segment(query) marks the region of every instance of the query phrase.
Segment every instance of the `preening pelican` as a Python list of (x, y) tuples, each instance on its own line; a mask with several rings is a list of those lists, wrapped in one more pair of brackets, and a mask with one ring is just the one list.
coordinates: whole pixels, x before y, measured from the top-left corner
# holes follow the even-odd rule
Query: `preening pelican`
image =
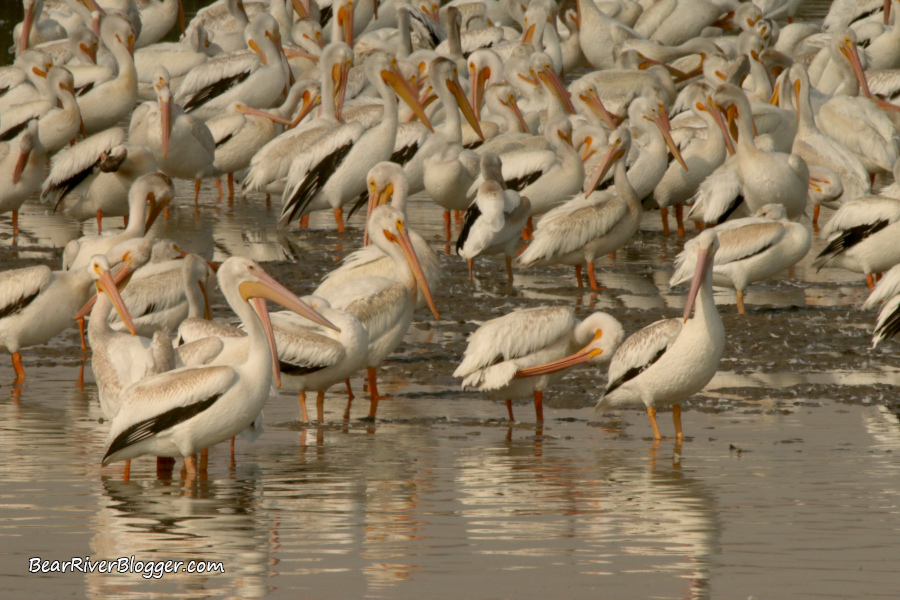
[[(685, 306), (683, 318), (660, 320), (642, 329), (625, 340), (614, 355), (610, 364), (607, 387), (596, 408), (600, 411), (632, 404), (643, 404), (647, 410), (656, 440), (662, 439), (656, 420), (656, 406), (673, 404), (673, 417), (677, 442), (683, 439), (680, 402), (703, 389), (716, 373), (724, 350), (724, 328), (713, 298), (712, 284), (714, 261), (719, 245), (716, 233), (710, 229), (697, 236), (698, 260)], [(696, 302), (696, 311), (691, 318), (691, 312)]]
[[(746, 314), (743, 298), (744, 289), (751, 283), (765, 279), (794, 265), (805, 257), (811, 245), (810, 233), (805, 225), (788, 221), (784, 205), (770, 204), (763, 207), (755, 216), (726, 222), (714, 227), (720, 244), (713, 270), (713, 285), (735, 288), (739, 314)], [(698, 237), (685, 244), (684, 250), (675, 258), (676, 270), (670, 280), (670, 286), (682, 285), (688, 282), (694, 274), (700, 250)]]
[(12, 143), (0, 142), (0, 214), (12, 211), (12, 225), (14, 239), (18, 233), (18, 211), (27, 198), (39, 190), (42, 183), (46, 161), (46, 153), (40, 142), (37, 121), (30, 121), (22, 135)]
[(462, 389), (474, 389), (487, 393), (490, 398), (505, 400), (510, 421), (514, 420), (511, 400), (533, 395), (537, 422), (543, 422), (543, 392), (554, 382), (561, 378), (567, 369), (581, 363), (598, 364), (608, 361), (623, 339), (623, 330), (619, 322), (606, 312), (596, 312), (580, 322), (570, 307), (542, 307), (518, 310), (484, 323), (470, 336), (463, 360), (452, 376), (462, 378)]
[(249, 336), (249, 349), (245, 362), (233, 366), (187, 367), (151, 377), (131, 386), (122, 396), (119, 409), (112, 421), (102, 460), (103, 465), (147, 454), (184, 458), (186, 471), (194, 475), (197, 471), (195, 453), (236, 435), (253, 423), (269, 396), (273, 381), (273, 361), (277, 359), (274, 336), (264, 300), (271, 300), (326, 327), (335, 327), (267, 274), (255, 261), (240, 257), (233, 257), (224, 262), (218, 272), (220, 287), (229, 305), (239, 317)]

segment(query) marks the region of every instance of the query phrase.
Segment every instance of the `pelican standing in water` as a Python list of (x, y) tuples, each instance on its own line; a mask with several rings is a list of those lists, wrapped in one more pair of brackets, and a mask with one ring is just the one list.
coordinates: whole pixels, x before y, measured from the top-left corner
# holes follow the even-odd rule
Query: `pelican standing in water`
[(462, 389), (476, 389), (486, 393), (492, 398), (505, 400), (510, 421), (514, 421), (512, 400), (533, 395), (537, 422), (543, 422), (543, 393), (550, 384), (561, 378), (565, 370), (582, 363), (599, 364), (607, 361), (623, 339), (623, 330), (619, 322), (606, 312), (596, 312), (580, 322), (570, 307), (541, 307), (515, 311), (484, 323), (470, 336), (463, 360), (453, 375), (462, 379)]
[(18, 211), (27, 198), (39, 190), (42, 182), (46, 159), (46, 153), (40, 142), (37, 121), (30, 121), (22, 135), (11, 143), (0, 142), (0, 214), (12, 212), (12, 225), (14, 242), (18, 234)]
[(230, 366), (186, 367), (151, 377), (131, 386), (122, 396), (119, 409), (112, 421), (102, 460), (103, 465), (148, 454), (159, 456), (184, 457), (186, 471), (193, 476), (197, 471), (196, 453), (238, 434), (252, 424), (268, 399), (273, 381), (279, 385), (275, 341), (265, 302), (271, 300), (326, 327), (336, 328), (265, 272), (254, 260), (233, 256), (223, 263), (218, 273), (219, 283), (228, 304), (239, 317), (249, 337), (249, 348), (245, 362)]
[[(811, 245), (811, 236), (805, 225), (788, 221), (784, 206), (779, 204), (766, 205), (753, 217), (728, 221), (714, 228), (720, 244), (713, 271), (713, 285), (735, 288), (738, 314), (746, 314), (743, 297), (747, 285), (770, 277), (783, 270), (790, 268), (805, 257)], [(699, 253), (699, 237), (685, 243), (684, 249), (675, 259), (676, 270), (670, 280), (670, 286), (682, 285), (690, 281), (695, 271)]]
[[(723, 353), (725, 338), (723, 324), (714, 302), (712, 286), (714, 261), (719, 244), (715, 230), (705, 230), (697, 236), (697, 262), (684, 310), (683, 318), (660, 320), (642, 329), (625, 340), (614, 356), (610, 364), (607, 387), (596, 407), (597, 411), (633, 404), (643, 403), (650, 419), (655, 440), (662, 439), (656, 420), (656, 406), (672, 404), (676, 441), (680, 442), (683, 438), (681, 419), (681, 402), (704, 388), (716, 373)], [(692, 318), (691, 312), (696, 303), (696, 310)]]
[(378, 248), (394, 260), (397, 279), (375, 276), (370, 276), (350, 281), (334, 290), (327, 298), (334, 309), (352, 313), (366, 328), (369, 334), (366, 363), (370, 400), (370, 417), (375, 418), (378, 401), (381, 397), (378, 392), (376, 369), (401, 342), (411, 324), (419, 289), (435, 317), (439, 318), (423, 270), (415, 252), (403, 214), (392, 206), (386, 205), (375, 208), (368, 222), (369, 237)]

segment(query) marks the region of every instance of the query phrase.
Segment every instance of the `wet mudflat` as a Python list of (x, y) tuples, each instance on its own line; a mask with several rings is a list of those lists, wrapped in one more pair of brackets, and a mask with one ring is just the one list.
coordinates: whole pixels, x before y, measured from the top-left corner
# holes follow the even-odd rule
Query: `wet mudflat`
[[(520, 307), (550, 304), (578, 306), (580, 316), (602, 309), (620, 318), (627, 333), (681, 311), (686, 290), (667, 288), (671, 265), (683, 242), (661, 236), (658, 213), (648, 213), (636, 241), (599, 266), (600, 293), (576, 289), (572, 269), (549, 268), (517, 273), (512, 286), (506, 284), (502, 258), (476, 260), (476, 281), (468, 282), (464, 261), (444, 251), (442, 214), (433, 205), (413, 201), (409, 221), (442, 255), (444, 282), (434, 296), (442, 319), (420, 311), (401, 349), (385, 364), (378, 422), (361, 421), (369, 409), (360, 378), (352, 380), (357, 396), (348, 413), (343, 387), (328, 393), (324, 427), (301, 425), (296, 397), (284, 391), (265, 407), (265, 431), (254, 442), (238, 439), (236, 465), (230, 465), (227, 444), (212, 450), (208, 477), (189, 486), (178, 473), (160, 480), (151, 459), (136, 460), (129, 483), (121, 481), (122, 464), (99, 468), (105, 434), (92, 377), (73, 329), (44, 347), (24, 351), (27, 382), (12, 387), (12, 365), (0, 361), (0, 429), (4, 458), (0, 480), (0, 576), (13, 597), (64, 597), (483, 598), (592, 597), (675, 598), (834, 598), (895, 597), (900, 485), (896, 343), (869, 350), (873, 314), (856, 310), (867, 295), (862, 277), (841, 271), (813, 272), (808, 263), (824, 242), (815, 235), (812, 254), (789, 274), (749, 289), (747, 317), (736, 315), (733, 292), (716, 293), (728, 336), (720, 374), (684, 407), (685, 444), (653, 443), (643, 410), (598, 414), (592, 409), (605, 382), (605, 370), (575, 370), (545, 396), (547, 422), (538, 429), (529, 403), (515, 405), (518, 424), (505, 421), (505, 407), (460, 390), (452, 375), (470, 333), (483, 321)], [(277, 199), (268, 208), (262, 197), (218, 203), (206, 193), (197, 212), (189, 205), (190, 189), (179, 186), (179, 203), (157, 232), (218, 261), (239, 253), (265, 262), (266, 269), (301, 295), (312, 291), (321, 277), (360, 244), (359, 216), (345, 235), (334, 233), (330, 215), (314, 216), (311, 231), (276, 233)], [(17, 248), (12, 247), (7, 219), (0, 219), (0, 269), (40, 263), (55, 265), (67, 240), (96, 230), (28, 203)], [(114, 558), (133, 555), (139, 560), (221, 560), (225, 574), (170, 574), (157, 581), (134, 574), (27, 574), (29, 559)], [(222, 319), (229, 313), (218, 295), (212, 309)], [(672, 433), (669, 415), (661, 415), (662, 431)], [(85, 360), (84, 384), (76, 383)]]

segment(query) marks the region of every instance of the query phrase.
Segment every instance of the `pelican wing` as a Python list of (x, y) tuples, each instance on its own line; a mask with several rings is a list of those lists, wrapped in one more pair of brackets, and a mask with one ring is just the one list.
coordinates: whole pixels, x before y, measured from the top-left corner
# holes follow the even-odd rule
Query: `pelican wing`
[(529, 185), (533, 183), (554, 166), (557, 160), (557, 156), (553, 151), (545, 150), (521, 150), (502, 155), (502, 174), (507, 188), (520, 192)]
[[(183, 283), (183, 277), (180, 269), (165, 272), (156, 276), (131, 281), (128, 286), (124, 288), (121, 295), (133, 319), (167, 310), (185, 302), (186, 298)], [(110, 317), (111, 322), (119, 321), (118, 313), (112, 313)]]
[(289, 172), (295, 158), (301, 153), (314, 146), (318, 139), (330, 130), (340, 125), (336, 123), (315, 122), (303, 124), (280, 135), (269, 142), (258, 151), (251, 160), (250, 170), (243, 184), (244, 189), (250, 191), (262, 191), (268, 185), (286, 177)]
[(500, 363), (531, 354), (555, 343), (562, 337), (570, 334), (575, 326), (574, 310), (569, 307), (555, 307), (518, 310), (498, 318), (486, 322), (469, 336), (468, 345), (461, 363), (454, 373), (454, 377), (465, 378), (478, 371)]
[(119, 128), (112, 128), (89, 137), (73, 146), (64, 148), (52, 157), (50, 172), (42, 187), (41, 198), (42, 203), (50, 203), (57, 205), (73, 190), (95, 172), (102, 161), (102, 154), (110, 152), (125, 141), (125, 131)]
[(245, 337), (246, 333), (239, 328), (227, 324), (196, 318), (190, 318), (182, 322), (178, 329), (178, 344), (185, 344), (208, 337), (227, 338)]
[(287, 183), (283, 197), (283, 206), (279, 226), (285, 226), (305, 209), (338, 168), (342, 165), (345, 158), (364, 131), (360, 124), (347, 124), (330, 131), (313, 147), (296, 157), (288, 174)]
[(185, 112), (189, 113), (221, 95), (246, 80), (260, 64), (260, 58), (258, 54), (248, 51), (211, 59), (191, 71), (185, 78), (179, 87), (175, 95), (175, 102), (182, 106)]
[(429, 130), (421, 122), (417, 122), (402, 123), (398, 125), (397, 136), (393, 152), (389, 160), (402, 166), (411, 160), (423, 145), (428, 138), (430, 134)]
[(821, 131), (832, 137), (858, 156), (862, 156), (885, 169), (891, 169), (898, 158), (898, 148), (900, 138), (889, 117), (866, 98), (838, 96), (827, 102), (820, 108), (816, 121)]
[(404, 285), (393, 280), (382, 277), (367, 277), (351, 281), (341, 287), (335, 297), (325, 298), (331, 302), (332, 308), (345, 311), (354, 315), (368, 331), (370, 341), (378, 339), (398, 322), (405, 309), (405, 299), (408, 292)]
[(177, 348), (177, 359), (181, 361), (181, 366), (197, 366), (209, 364), (224, 350), (224, 344), (221, 338), (217, 337), (207, 337), (182, 345)]
[(682, 330), (683, 324), (681, 319), (668, 319), (655, 322), (640, 330), (631, 336), (621, 345), (612, 358), (609, 370), (607, 387), (597, 408), (602, 408), (605, 398), (611, 393), (628, 381), (636, 377), (660, 359), (677, 338)]
[(207, 127), (212, 135), (214, 141), (217, 148), (225, 143), (240, 132), (246, 122), (245, 118), (240, 115), (227, 115), (220, 118), (216, 118), (206, 122)]
[(48, 285), (52, 278), (52, 272), (50, 268), (45, 266), (35, 266), (12, 270), (0, 273), (0, 319), (17, 314), (35, 300), (44, 288)]
[(233, 368), (225, 366), (210, 367), (188, 367), (160, 374), (141, 381), (131, 386), (123, 393), (119, 410), (113, 420), (106, 443), (103, 464), (107, 464), (115, 459), (115, 454), (133, 445), (187, 421), (211, 407), (237, 381), (237, 375)]
[(0, 141), (11, 141), (23, 132), (27, 127), (30, 121), (37, 119), (52, 109), (54, 105), (48, 101), (43, 100), (39, 100), (14, 106), (4, 111), (2, 117), (2, 123), (0, 123)]
[(874, 308), (889, 300), (895, 296), (900, 295), (900, 265), (893, 267), (885, 273), (881, 280), (877, 284), (861, 308), (867, 310)]
[(700, 186), (693, 200), (693, 205), (687, 216), (699, 216), (704, 222), (717, 224), (724, 223), (743, 201), (742, 190), (737, 171), (737, 162), (731, 156), (707, 178)]
[(831, 259), (858, 244), (900, 218), (900, 202), (892, 199), (873, 197), (868, 197), (843, 204), (823, 229), (822, 234), (828, 237), (829, 243), (819, 254), (813, 262), (814, 267), (821, 268)]
[(579, 196), (550, 211), (540, 220), (532, 242), (519, 258), (519, 263), (525, 267), (579, 250), (589, 242), (608, 233), (626, 214), (627, 206), (613, 195), (607, 192), (596, 192), (586, 197)]
[(882, 340), (890, 339), (897, 335), (900, 330), (900, 296), (894, 296), (883, 305), (878, 315), (875, 328), (873, 332), (873, 348), (877, 346)]
[(292, 313), (278, 312), (271, 315), (278, 351), (280, 372), (290, 375), (306, 375), (340, 363), (346, 356), (345, 348), (341, 343), (325, 334), (322, 327)]

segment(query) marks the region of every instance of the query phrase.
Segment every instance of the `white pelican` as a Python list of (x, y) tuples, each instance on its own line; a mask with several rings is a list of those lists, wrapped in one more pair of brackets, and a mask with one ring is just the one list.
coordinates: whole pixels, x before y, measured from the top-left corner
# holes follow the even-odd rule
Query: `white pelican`
[(577, 284), (581, 287), (581, 264), (587, 264), (589, 283), (593, 290), (599, 290), (594, 269), (594, 263), (596, 259), (615, 251), (630, 241), (639, 228), (643, 211), (640, 200), (635, 193), (626, 173), (624, 159), (631, 147), (631, 136), (627, 128), (623, 127), (616, 130), (609, 138), (609, 148), (599, 171), (600, 179), (615, 164), (614, 189), (579, 195), (547, 213), (539, 222), (532, 242), (519, 257), (519, 263), (523, 268), (540, 263), (554, 263), (575, 265)]
[(874, 21), (888, 23), (890, 2), (885, 0), (835, 0), (829, 5), (829, 9), (823, 21), (823, 28), (826, 32), (839, 30), (853, 24), (865, 21)]
[(306, 392), (317, 391), (317, 419), (319, 423), (324, 423), (324, 393), (333, 385), (347, 379), (366, 365), (368, 342), (368, 331), (354, 315), (348, 312), (331, 309), (326, 300), (312, 296), (305, 298), (320, 314), (338, 327), (339, 331), (326, 328), (293, 313), (283, 311), (271, 314), (279, 360), (279, 366), (285, 390), (298, 390), (298, 397), (301, 409), (301, 418), (304, 422), (309, 421), (306, 405)]
[(91, 136), (69, 148), (64, 149), (52, 157), (50, 173), (42, 185), (41, 202), (54, 205), (54, 211), (63, 205), (66, 214), (79, 221), (97, 218), (98, 232), (102, 232), (102, 217), (129, 217), (128, 191), (137, 178), (157, 171), (157, 164), (151, 152), (142, 146), (124, 146), (126, 134), (122, 129), (112, 128)]
[(424, 296), (435, 317), (439, 318), (421, 266), (416, 254), (402, 212), (386, 204), (373, 210), (368, 223), (369, 236), (373, 243), (394, 260), (398, 279), (372, 276), (356, 279), (337, 289), (327, 299), (334, 309), (351, 313), (366, 327), (369, 337), (366, 364), (371, 403), (369, 416), (374, 418), (380, 396), (377, 388), (376, 369), (403, 339), (411, 323), (419, 289)]
[(183, 34), (185, 33), (185, 24), (182, 0), (136, 0), (136, 6), (140, 12), (141, 24), (140, 34), (135, 43), (135, 48), (143, 48), (157, 43), (166, 36), (177, 22)]
[(400, 72), (395, 60), (380, 54), (370, 58), (365, 65), (367, 78), (380, 95), (383, 106), (383, 117), (379, 123), (364, 132), (360, 123), (352, 123), (330, 130), (310, 148), (295, 158), (288, 175), (279, 227), (287, 226), (295, 217), (331, 207), (339, 231), (344, 231), (342, 205), (357, 199), (366, 190), (366, 175), (370, 168), (390, 157), (393, 153), (397, 135), (398, 113), (397, 101), (391, 88), (403, 99), (423, 122), (430, 127), (429, 121), (415, 92)]
[(232, 52), (246, 48), (244, 31), (249, 21), (243, 0), (225, 0), (225, 2), (214, 2), (200, 9), (191, 20), (183, 36), (190, 37), (199, 27), (205, 29), (225, 52)]
[(13, 37), (15, 44), (10, 51), (18, 55), (25, 51), (30, 47), (41, 43), (66, 37), (66, 31), (59, 23), (52, 19), (41, 19), (44, 8), (44, 0), (23, 0), (24, 15), (23, 21), (15, 26), (13, 30)]
[(867, 196), (844, 204), (838, 209), (822, 230), (822, 235), (828, 239), (828, 244), (812, 263), (818, 270), (824, 267), (839, 268), (865, 274), (869, 290), (874, 288), (875, 276), (884, 272), (900, 262), (900, 247), (895, 241), (900, 230), (900, 201), (882, 196)]
[(712, 90), (706, 83), (696, 83), (688, 93), (691, 112), (702, 120), (705, 125), (705, 137), (693, 136), (682, 148), (681, 153), (686, 169), (675, 161), (671, 161), (665, 173), (653, 191), (652, 197), (660, 207), (662, 216), (664, 236), (669, 234), (668, 219), (668, 207), (675, 206), (678, 237), (684, 237), (683, 211), (684, 205), (689, 203), (701, 185), (724, 161), (727, 155), (722, 130), (716, 122), (722, 118), (711, 99)]
[[(124, 302), (117, 289), (117, 284), (149, 257), (149, 245), (143, 240), (132, 240), (121, 244), (125, 247), (141, 245), (146, 248), (142, 256), (137, 248), (127, 251), (122, 257), (124, 263), (114, 278), (110, 273), (110, 263), (105, 255), (95, 255), (87, 269), (96, 285), (97, 299), (91, 309), (88, 337), (92, 351), (91, 367), (97, 382), (99, 399), (104, 419), (110, 419), (118, 412), (121, 395), (128, 387), (147, 377), (170, 370), (175, 367), (175, 353), (170, 341), (166, 335), (156, 336), (151, 340), (137, 336), (131, 317)], [(109, 323), (114, 308), (128, 331), (118, 331), (111, 328)]]
[[(810, 85), (806, 68), (801, 64), (794, 64), (789, 71), (799, 120), (798, 132), (791, 152), (804, 159), (810, 169), (816, 166), (826, 167), (836, 173), (843, 188), (843, 193), (840, 197), (841, 202), (851, 201), (870, 193), (870, 182), (866, 168), (854, 154), (831, 136), (822, 134), (815, 122), (813, 109), (810, 100)], [(813, 222), (817, 224), (819, 207), (815, 204)]]
[(195, 180), (195, 191), (194, 202), (197, 203), (202, 179), (214, 173), (215, 141), (209, 129), (204, 122), (192, 115), (185, 114), (181, 108), (173, 102), (169, 85), (169, 77), (165, 67), (157, 67), (154, 84), (157, 88), (158, 102), (144, 102), (132, 115), (129, 127), (129, 144), (147, 146), (152, 152), (160, 170), (172, 177)]
[(86, 236), (69, 242), (63, 250), (62, 270), (78, 269), (86, 265), (95, 254), (104, 254), (123, 241), (144, 236), (164, 207), (171, 201), (175, 194), (174, 185), (169, 177), (161, 173), (151, 173), (136, 180), (129, 191), (129, 222), (124, 230), (116, 234)]
[[(811, 245), (810, 233), (804, 225), (788, 221), (782, 204), (769, 204), (761, 208), (754, 217), (732, 220), (716, 226), (715, 230), (720, 244), (713, 271), (713, 285), (735, 288), (739, 315), (746, 313), (743, 299), (744, 291), (749, 284), (765, 279), (793, 266), (805, 257)], [(670, 286), (682, 285), (688, 282), (695, 272), (699, 253), (698, 237), (685, 244), (684, 249), (675, 259), (676, 270), (670, 280)]]
[[(81, 268), (65, 271), (54, 271), (45, 265), (15, 269), (0, 273), (0, 347), (11, 354), (17, 382), (24, 382), (25, 374), (20, 353), (21, 349), (45, 343), (73, 325), (75, 316), (90, 296), (91, 272), (89, 260)], [(109, 258), (114, 264), (122, 261), (127, 248), (120, 248), (109, 251)]]
[(211, 42), (205, 29), (198, 27), (187, 37), (178, 42), (160, 43), (148, 47), (140, 48), (135, 51), (135, 64), (138, 76), (139, 86), (139, 97), (143, 100), (153, 100), (157, 96), (153, 83), (153, 76), (156, 66), (164, 65), (170, 74), (170, 85), (177, 89), (189, 72), (221, 52), (221, 48)]
[(0, 114), (14, 106), (52, 95), (47, 80), (47, 73), (53, 65), (46, 55), (38, 51), (28, 50), (20, 56), (12, 66), (3, 67), (0, 87), (5, 88), (0, 95)]
[(474, 258), (481, 255), (503, 254), (505, 259), (508, 281), (513, 281), (512, 261), (522, 230), (531, 214), (531, 205), (528, 198), (520, 195), (515, 191), (502, 188), (501, 161), (493, 152), (481, 155), (481, 170), (484, 181), (479, 186), (473, 203), (467, 211), (463, 227), (456, 245), (458, 255), (467, 261), (470, 281), (472, 279)]
[[(366, 245), (350, 254), (344, 259), (341, 266), (327, 274), (313, 295), (324, 298), (333, 297), (342, 286), (357, 279), (371, 276), (389, 278), (403, 283), (403, 272), (397, 270), (397, 265), (392, 256), (383, 252), (378, 246), (369, 244), (366, 238)], [(395, 163), (383, 162), (370, 169), (368, 176), (368, 205), (366, 217), (367, 224), (374, 208), (389, 203), (407, 219), (408, 184), (403, 169)], [(416, 232), (408, 231), (417, 258), (420, 262), (429, 290), (436, 289), (440, 285), (442, 273), (438, 256), (425, 239)], [(416, 308), (422, 308), (426, 306), (425, 294), (418, 294)]]
[(456, 65), (445, 57), (432, 60), (429, 77), (431, 85), (444, 108), (445, 120), (419, 150), (411, 163), (405, 166), (413, 190), (415, 177), (409, 173), (416, 168), (415, 163), (419, 160), (423, 170), (424, 188), (435, 202), (444, 209), (445, 228), (449, 239), (450, 221), (450, 210), (465, 210), (468, 206), (467, 191), (474, 181), (478, 169), (477, 156), (473, 153), (466, 154), (462, 144), (462, 134), (460, 110), (475, 131), (481, 133), (480, 126), (460, 84)]
[(115, 58), (117, 66), (117, 77), (94, 86), (90, 90), (78, 96), (78, 103), (84, 127), (88, 134), (96, 133), (114, 126), (131, 113), (137, 99), (137, 73), (133, 61), (134, 33), (128, 21), (119, 15), (111, 14), (102, 21), (99, 37)]
[(0, 142), (0, 193), (0, 214), (12, 211), (12, 225), (14, 240), (18, 233), (18, 210), (28, 197), (37, 192), (43, 180), (46, 158), (46, 153), (40, 142), (37, 121), (30, 121), (22, 135), (12, 142)]
[(20, 135), (30, 121), (37, 120), (39, 124), (38, 132), (41, 144), (48, 154), (53, 154), (72, 142), (82, 129), (81, 115), (74, 94), (72, 73), (61, 67), (51, 67), (47, 75), (51, 94), (48, 98), (18, 105), (2, 113), (2, 124), (0, 124), (0, 141), (9, 141)]
[[(719, 245), (715, 231), (709, 230), (700, 233), (697, 238), (698, 257), (697, 264), (685, 306), (683, 318), (668, 319), (655, 322), (632, 335), (619, 347), (610, 364), (607, 387), (596, 408), (602, 410), (633, 404), (643, 403), (647, 410), (656, 440), (662, 439), (656, 421), (656, 406), (663, 404), (673, 404), (673, 417), (677, 442), (683, 439), (681, 423), (681, 401), (703, 389), (716, 373), (723, 353), (725, 338), (723, 324), (714, 302), (712, 287), (714, 260)], [(691, 311), (696, 302), (696, 311), (691, 319)]]
[(130, 387), (122, 396), (119, 409), (112, 421), (102, 461), (103, 465), (148, 454), (184, 457), (187, 473), (197, 473), (195, 453), (236, 435), (252, 424), (268, 399), (273, 381), (273, 362), (277, 357), (265, 300), (271, 300), (324, 326), (335, 327), (270, 276), (255, 262), (247, 258), (233, 257), (224, 262), (218, 272), (220, 287), (228, 303), (241, 320), (249, 336), (249, 348), (245, 362), (230, 366), (186, 367), (148, 378)]
[[(861, 65), (856, 44), (856, 36), (851, 28), (834, 33), (830, 48), (832, 58), (843, 73), (843, 83), (832, 99), (822, 104), (818, 111), (817, 122), (820, 130), (836, 140), (857, 156), (870, 174), (891, 171), (900, 154), (900, 137), (890, 118), (880, 109), (877, 101), (872, 100)], [(861, 92), (864, 97), (857, 96)]]
[(533, 395), (537, 422), (543, 422), (543, 393), (549, 385), (561, 378), (566, 369), (581, 363), (600, 364), (607, 361), (622, 341), (623, 329), (615, 318), (605, 312), (596, 312), (579, 322), (571, 307), (542, 307), (518, 310), (486, 322), (470, 335), (463, 360), (452, 376), (464, 379), (461, 384), (463, 389), (475, 389), (487, 393), (490, 398), (505, 400), (510, 421), (514, 420), (511, 400)]
[(278, 25), (274, 18), (266, 12), (255, 15), (246, 31), (246, 40), (252, 52), (242, 52), (212, 58), (189, 72), (175, 93), (175, 101), (183, 107), (185, 112), (205, 121), (218, 114), (234, 101), (241, 101), (253, 108), (267, 108), (275, 105), (288, 83), (288, 75), (281, 45)]
[(809, 182), (809, 171), (803, 159), (796, 155), (761, 150), (754, 144), (753, 125), (749, 102), (742, 90), (733, 85), (725, 84), (717, 89), (713, 97), (714, 101), (734, 114), (738, 136), (736, 148), (733, 144), (728, 128), (723, 129), (726, 144), (735, 149), (735, 154), (724, 162), (700, 187), (690, 214), (698, 216), (707, 223), (722, 223), (735, 213), (744, 203), (748, 211), (755, 212), (768, 203), (780, 203), (786, 207), (788, 218), (795, 219), (805, 212)]

